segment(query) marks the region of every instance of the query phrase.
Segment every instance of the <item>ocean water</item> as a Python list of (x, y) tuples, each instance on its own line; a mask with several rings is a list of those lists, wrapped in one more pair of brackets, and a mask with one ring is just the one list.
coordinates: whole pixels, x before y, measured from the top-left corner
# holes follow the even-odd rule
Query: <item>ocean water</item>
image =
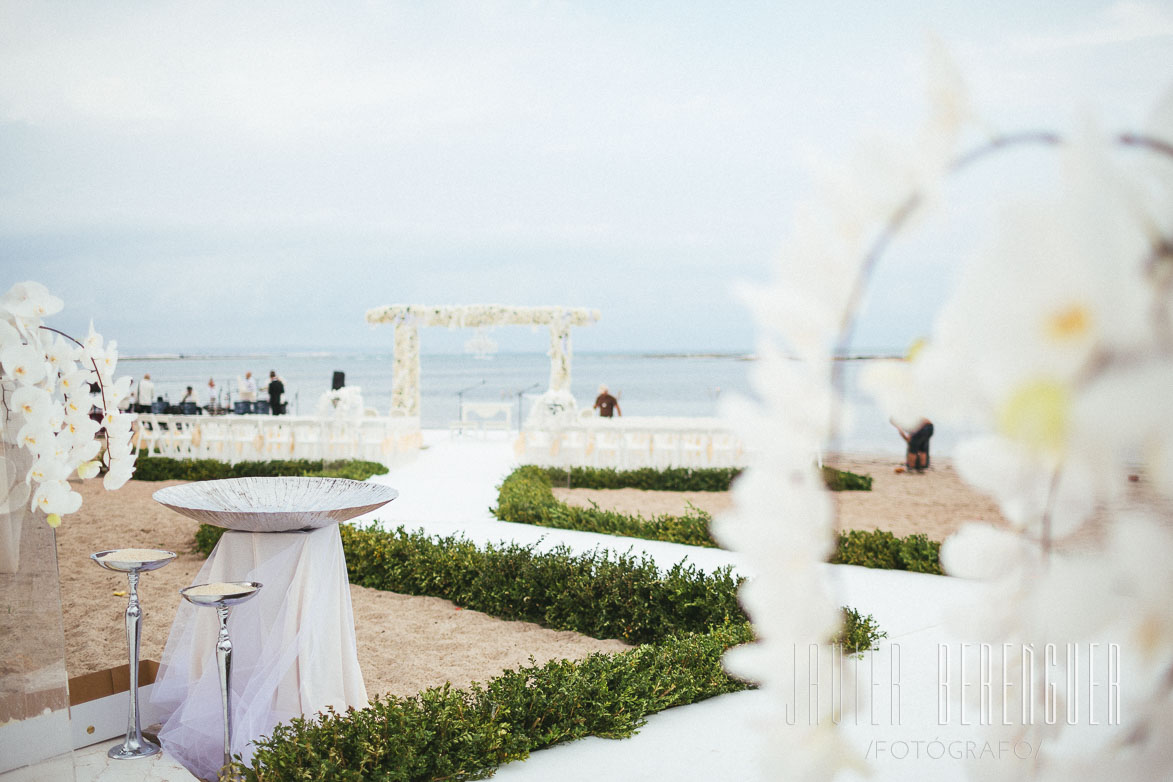
[[(334, 371), (344, 372), (347, 386), (360, 386), (365, 405), (385, 414), (390, 410), (392, 369), (391, 354), (334, 353), (330, 354), (284, 354), (241, 356), (127, 357), (120, 360), (117, 375), (130, 374), (136, 381), (149, 371), (158, 394), (177, 404), (188, 385), (193, 386), (202, 405), (206, 400), (207, 381), (213, 377), (225, 400), (238, 397), (237, 380), (250, 370), (263, 392), (271, 369), (283, 377), (290, 414), (313, 414), (320, 396), (329, 390)], [(611, 353), (578, 353), (573, 356), (571, 389), (581, 407), (592, 405), (600, 384), (606, 384), (618, 398), (624, 415), (702, 417), (718, 415), (721, 400), (736, 395), (752, 397), (748, 373), (755, 362), (748, 356)], [(460, 391), (465, 401), (520, 402), (521, 417), (527, 414), (532, 400), (548, 386), (550, 360), (543, 353), (502, 353), (483, 360), (464, 354), (421, 355), (421, 421), (423, 428), (444, 429), (459, 416)], [(845, 383), (854, 408), (853, 427), (833, 449), (856, 452), (902, 454), (904, 444), (883, 413), (858, 388), (859, 371), (876, 358), (846, 361)], [(943, 453), (955, 444), (960, 434), (938, 428), (933, 441), (933, 454)]]

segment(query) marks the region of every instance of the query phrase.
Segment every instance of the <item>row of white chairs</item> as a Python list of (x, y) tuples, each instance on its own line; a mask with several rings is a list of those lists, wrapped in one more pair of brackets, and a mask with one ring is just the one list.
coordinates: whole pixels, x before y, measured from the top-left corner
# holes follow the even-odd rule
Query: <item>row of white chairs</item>
[(546, 466), (589, 466), (622, 469), (678, 467), (736, 467), (745, 465), (745, 452), (739, 439), (730, 432), (711, 429), (683, 429), (572, 427), (555, 432), (524, 430), (515, 445), (515, 454), (522, 463)]
[(232, 463), (253, 460), (312, 459), (363, 459), (388, 463), (418, 451), (422, 443), (418, 419), (369, 417), (342, 419), (284, 416), (232, 415), (218, 416), (141, 414), (136, 424), (134, 447), (163, 456), (184, 459), (215, 459)]

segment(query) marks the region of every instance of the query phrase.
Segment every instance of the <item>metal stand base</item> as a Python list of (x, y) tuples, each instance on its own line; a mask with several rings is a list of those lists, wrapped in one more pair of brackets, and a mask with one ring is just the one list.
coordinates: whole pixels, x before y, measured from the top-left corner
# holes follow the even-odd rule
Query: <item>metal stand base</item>
[(154, 743), (143, 737), (138, 747), (125, 744), (115, 746), (110, 749), (107, 754), (110, 759), (123, 759), (142, 758), (154, 756), (162, 751), (160, 746)]

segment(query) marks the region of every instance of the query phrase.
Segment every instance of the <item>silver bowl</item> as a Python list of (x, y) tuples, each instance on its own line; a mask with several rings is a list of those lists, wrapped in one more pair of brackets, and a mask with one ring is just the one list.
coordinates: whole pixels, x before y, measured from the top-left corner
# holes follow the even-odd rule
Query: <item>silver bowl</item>
[(193, 585), (179, 590), (181, 595), (188, 601), (198, 606), (209, 607), (230, 606), (245, 602), (255, 596), (263, 585), (257, 582), (227, 582), (223, 585), (228, 588), (213, 594), (193, 594), (192, 591), (210, 585), (204, 584)]
[(384, 485), (338, 478), (302, 477), (246, 477), (192, 483), (163, 488), (152, 494), (155, 500), (177, 512), (201, 522), (233, 530), (256, 532), (279, 532), (315, 529), (359, 516), (383, 506), (398, 496), (397, 490)]
[[(177, 555), (172, 551), (149, 549), (135, 549), (128, 548), (96, 552), (90, 555), (90, 558), (105, 569), (125, 573), (147, 571), (157, 569), (172, 561)], [(129, 554), (131, 556), (110, 556), (121, 553)]]

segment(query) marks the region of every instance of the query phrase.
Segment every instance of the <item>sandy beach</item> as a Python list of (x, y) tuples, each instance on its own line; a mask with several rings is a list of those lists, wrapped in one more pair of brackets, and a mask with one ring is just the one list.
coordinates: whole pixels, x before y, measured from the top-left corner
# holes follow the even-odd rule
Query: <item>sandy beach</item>
[[(106, 492), (97, 480), (77, 484), (85, 499), (81, 511), (67, 519), (57, 532), (69, 675), (75, 676), (123, 664), (126, 652), (123, 624), (125, 577), (101, 569), (88, 560), (89, 553), (118, 546), (153, 547), (175, 551), (179, 558), (162, 569), (146, 574), (139, 583), (144, 617), (142, 659), (160, 659), (181, 588), (190, 584), (205, 560), (193, 551), (196, 523), (154, 502), (152, 492), (177, 482), (131, 482), (115, 493)], [(538, 661), (585, 656), (591, 652), (624, 649), (621, 642), (544, 629), (531, 623), (503, 621), (437, 598), (408, 596), (351, 585), (360, 663), (369, 692), (408, 695), (447, 682), (460, 686), (496, 675), (503, 669), (526, 663), (531, 655)], [(993, 501), (964, 484), (948, 459), (938, 459), (925, 474), (896, 473), (899, 463), (891, 457), (828, 458), (829, 465), (874, 477), (872, 492), (834, 492), (838, 529), (886, 529), (900, 536), (921, 532), (940, 542), (970, 520), (1006, 525)], [(567, 502), (585, 506), (595, 501), (601, 507), (650, 516), (684, 511), (690, 505), (718, 514), (733, 502), (730, 492), (646, 492), (633, 489), (605, 490), (555, 488), (555, 495)]]
[[(106, 492), (97, 480), (75, 484), (85, 497), (82, 509), (58, 529), (57, 534), (69, 675), (75, 676), (123, 664), (127, 652), (123, 626), (126, 577), (101, 569), (87, 559), (91, 552), (128, 545), (173, 550), (179, 555), (173, 563), (143, 576), (139, 589), (144, 612), (142, 658), (160, 660), (181, 587), (189, 585), (205, 560), (193, 551), (196, 523), (156, 503), (150, 496), (158, 489), (181, 482), (131, 482), (117, 492)], [(475, 611), (461, 610), (447, 600), (402, 595), (351, 585), (360, 662), (369, 692), (407, 695), (447, 681), (459, 687), (534, 659), (577, 658), (593, 652), (625, 648), (621, 642), (550, 630), (529, 623), (503, 621)], [(967, 520), (1002, 521), (993, 503), (962, 484), (952, 467), (944, 460), (924, 475), (895, 475), (890, 458), (839, 460), (835, 466), (874, 476), (872, 492), (846, 492), (835, 494), (841, 528), (888, 529), (900, 535), (921, 531), (940, 541)], [(717, 514), (733, 502), (728, 492), (648, 492), (631, 489), (612, 490), (556, 489), (554, 493), (568, 502), (585, 505), (592, 500), (605, 507), (648, 515), (683, 512), (689, 503)]]
[[(138, 591), (144, 612), (141, 659), (160, 660), (179, 597), (178, 590), (191, 583), (205, 559), (193, 551), (197, 523), (158, 504), (150, 497), (157, 489), (180, 482), (131, 482), (116, 492), (105, 492), (99, 480), (74, 483), (85, 499), (81, 511), (69, 517), (56, 532), (64, 617), (67, 670), (72, 677), (125, 664), (127, 652), (123, 621), (128, 580), (123, 575), (104, 570), (89, 560), (90, 553), (125, 546), (168, 549), (179, 554), (174, 562), (141, 578)], [(403, 595), (351, 585), (360, 666), (369, 694), (410, 694), (449, 682), (458, 687), (499, 674), (502, 670), (527, 663), (532, 655), (538, 662), (562, 658), (575, 659), (596, 651), (616, 651), (627, 647), (618, 640), (597, 640), (577, 633), (551, 630), (526, 622), (503, 621), (476, 611), (462, 610), (447, 600)]]
[[(939, 542), (954, 533), (966, 522), (981, 521), (1004, 526), (1005, 520), (992, 500), (964, 484), (948, 459), (934, 460), (932, 468), (923, 473), (895, 473), (900, 463), (889, 457), (856, 457), (827, 459), (827, 465), (873, 477), (873, 490), (837, 492), (832, 494), (837, 514), (837, 529), (887, 530), (899, 536), (920, 532)], [(587, 507), (592, 501), (603, 508), (649, 516), (663, 514), (681, 514), (691, 505), (715, 515), (732, 506), (732, 495), (728, 492), (645, 492), (633, 489), (603, 490), (554, 488), (555, 495), (566, 503)]]

